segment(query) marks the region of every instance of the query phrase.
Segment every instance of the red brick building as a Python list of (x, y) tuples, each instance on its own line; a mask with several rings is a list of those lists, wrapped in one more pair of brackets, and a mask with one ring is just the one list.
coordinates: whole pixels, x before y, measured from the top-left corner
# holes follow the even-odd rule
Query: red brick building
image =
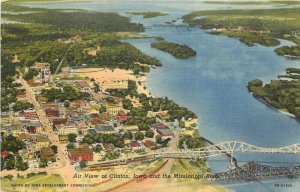
[(26, 110), (25, 109), (24, 114), (25, 119), (38, 119), (38, 116), (36, 112), (34, 111), (36, 110)]
[(59, 117), (59, 110), (54, 108), (48, 108), (46, 109), (45, 110), (46, 116), (49, 117)]
[(31, 133), (35, 134), (37, 129), (37, 127), (35, 126), (30, 126), (26, 128), (29, 134), (30, 133)]
[(88, 145), (83, 145), (79, 147), (74, 149), (70, 149), (68, 150), (68, 154), (70, 161), (93, 161), (93, 152), (89, 149)]

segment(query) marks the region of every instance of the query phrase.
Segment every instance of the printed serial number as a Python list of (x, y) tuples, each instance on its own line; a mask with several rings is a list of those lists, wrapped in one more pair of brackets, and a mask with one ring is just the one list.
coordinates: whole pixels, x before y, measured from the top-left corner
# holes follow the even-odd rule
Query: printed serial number
[(275, 184), (275, 187), (292, 187), (292, 184)]

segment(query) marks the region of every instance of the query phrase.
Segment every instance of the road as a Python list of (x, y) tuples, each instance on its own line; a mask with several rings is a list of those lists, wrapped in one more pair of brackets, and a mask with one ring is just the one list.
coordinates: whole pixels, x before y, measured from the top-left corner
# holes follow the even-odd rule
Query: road
[[(52, 145), (56, 145), (58, 150), (58, 158), (57, 162), (59, 167), (60, 168), (56, 171), (60, 171), (60, 175), (63, 176), (64, 180), (66, 184), (76, 184), (76, 180), (72, 177), (75, 173), (75, 171), (68, 160), (66, 159), (68, 158), (65, 152), (65, 147), (59, 143), (59, 141), (58, 137), (54, 131), (52, 125), (47, 117), (45, 112), (37, 101), (36, 99), (33, 91), (26, 81), (20, 75), (19, 81), (23, 86), (26, 91), (27, 96), (29, 100), (33, 105), (36, 112), (43, 127), (43, 134), (45, 134), (50, 140), (52, 144)], [(69, 187), (68, 191), (73, 192), (78, 192), (81, 191), (77, 188), (71, 188)], [(46, 168), (45, 171), (51, 171), (51, 168)]]

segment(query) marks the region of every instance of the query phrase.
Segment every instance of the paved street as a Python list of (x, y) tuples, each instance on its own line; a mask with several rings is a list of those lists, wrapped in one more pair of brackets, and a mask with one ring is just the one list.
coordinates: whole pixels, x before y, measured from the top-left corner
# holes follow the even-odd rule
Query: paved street
[[(64, 146), (59, 143), (58, 136), (53, 130), (52, 126), (46, 115), (45, 111), (41, 108), (40, 104), (37, 101), (35, 97), (34, 93), (26, 81), (21, 77), (19, 79), (20, 82), (23, 86), (26, 91), (28, 99), (29, 99), (32, 104), (33, 104), (37, 114), (43, 127), (44, 134), (49, 138), (52, 144), (52, 145), (56, 145), (58, 150), (58, 156), (59, 160), (57, 160), (58, 164), (59, 165), (57, 170), (53, 170), (53, 168), (45, 168), (44, 171), (48, 172), (52, 170), (55, 172), (53, 173), (58, 173), (58, 171), (60, 171), (60, 175), (62, 175), (66, 184), (76, 184), (76, 180), (72, 177), (74, 176), (75, 172), (69, 161), (67, 159), (67, 155), (65, 155), (64, 150), (65, 150)], [(77, 188), (69, 188), (69, 192), (78, 192), (81, 191)], [(43, 169), (39, 169), (39, 171), (41, 170)]]

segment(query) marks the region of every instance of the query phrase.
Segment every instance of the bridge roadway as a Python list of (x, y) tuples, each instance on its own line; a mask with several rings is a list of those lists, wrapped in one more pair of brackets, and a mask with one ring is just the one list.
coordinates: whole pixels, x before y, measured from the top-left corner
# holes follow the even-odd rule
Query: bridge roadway
[(251, 153), (263, 153), (296, 154), (300, 154), (300, 143), (287, 146), (274, 148), (275, 147), (259, 147), (243, 142), (233, 141), (225, 142), (197, 149), (185, 149), (173, 150), (168, 148), (154, 151), (144, 154), (137, 154), (129, 155), (113, 160), (109, 160), (95, 163), (88, 166), (90, 167), (99, 166), (103, 165), (103, 166), (112, 164), (113, 165), (119, 163), (127, 163), (131, 161), (142, 161), (151, 159), (164, 158), (187, 159), (205, 158), (210, 157), (224, 155), (229, 154), (233, 154), (234, 152)]

